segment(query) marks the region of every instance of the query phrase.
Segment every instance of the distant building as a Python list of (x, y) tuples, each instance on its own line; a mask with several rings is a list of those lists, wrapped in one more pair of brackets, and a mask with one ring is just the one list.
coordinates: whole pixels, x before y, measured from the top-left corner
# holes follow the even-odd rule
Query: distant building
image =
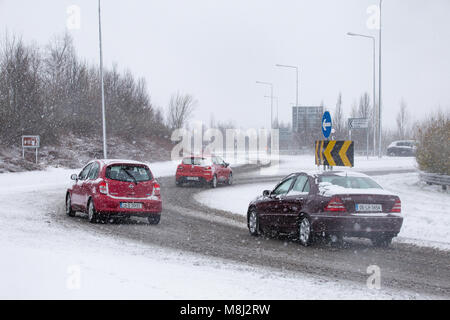
[(322, 106), (314, 107), (293, 107), (292, 120), (292, 128), (294, 133), (296, 137), (297, 142), (302, 146), (310, 147), (314, 141), (320, 138), (322, 115), (323, 117), (324, 107)]
[(293, 107), (293, 115), (292, 122), (293, 126), (293, 131), (298, 133), (307, 132), (313, 130), (320, 129), (321, 125), (321, 122), (324, 110), (323, 106), (318, 107)]
[(279, 146), (280, 150), (287, 150), (291, 148), (292, 140), (292, 133), (290, 128), (279, 128)]

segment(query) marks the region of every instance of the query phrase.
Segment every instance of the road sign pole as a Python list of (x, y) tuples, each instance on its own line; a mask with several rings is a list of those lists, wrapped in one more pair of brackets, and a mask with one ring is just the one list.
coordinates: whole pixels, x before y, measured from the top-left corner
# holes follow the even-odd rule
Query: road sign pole
[(367, 152), (366, 150), (367, 156), (367, 161), (369, 158), (369, 128), (366, 129), (367, 141)]

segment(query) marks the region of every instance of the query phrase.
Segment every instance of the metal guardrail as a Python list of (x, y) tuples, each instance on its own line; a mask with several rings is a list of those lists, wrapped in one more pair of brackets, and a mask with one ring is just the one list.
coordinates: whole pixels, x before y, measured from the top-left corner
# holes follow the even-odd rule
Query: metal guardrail
[(443, 190), (447, 190), (447, 186), (450, 186), (450, 176), (423, 172), (420, 172), (419, 175), (420, 179), (430, 185), (434, 184), (437, 185), (441, 185)]

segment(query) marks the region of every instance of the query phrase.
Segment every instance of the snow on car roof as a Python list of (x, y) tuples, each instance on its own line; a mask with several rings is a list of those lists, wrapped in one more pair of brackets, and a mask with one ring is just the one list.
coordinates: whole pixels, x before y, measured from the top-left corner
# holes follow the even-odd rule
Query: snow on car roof
[(343, 195), (341, 194), (348, 195), (356, 195), (354, 194), (363, 195), (382, 195), (395, 196), (395, 194), (391, 192), (384, 189), (374, 188), (363, 189), (357, 188), (347, 188), (329, 183), (330, 182), (321, 182), (319, 185), (319, 193), (325, 196)]
[(361, 177), (369, 177), (368, 175), (355, 171), (344, 170), (340, 171), (329, 171), (321, 173), (323, 175), (331, 175), (342, 176)]
[(316, 170), (309, 170), (296, 172), (291, 174), (285, 177), (287, 177), (292, 175), (301, 174), (306, 174), (314, 177), (322, 175), (333, 175), (342, 176), (363, 177), (369, 177), (368, 175), (355, 171), (346, 170), (332, 171), (323, 171), (322, 169), (318, 169)]
[(132, 164), (143, 165), (147, 165), (146, 163), (133, 160), (119, 159), (101, 159), (97, 160), (99, 161), (106, 165), (117, 164)]

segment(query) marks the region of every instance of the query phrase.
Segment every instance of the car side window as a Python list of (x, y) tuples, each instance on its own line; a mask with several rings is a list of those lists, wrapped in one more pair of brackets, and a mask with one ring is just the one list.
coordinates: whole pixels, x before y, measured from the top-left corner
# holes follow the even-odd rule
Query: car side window
[(287, 193), (295, 177), (292, 177), (283, 182), (277, 187), (272, 191), (272, 195), (283, 195)]
[(304, 193), (308, 193), (309, 195), (311, 188), (311, 187), (309, 179), (306, 176), (306, 182), (304, 187), (303, 190)]
[(88, 165), (81, 171), (81, 173), (79, 175), (79, 180), (86, 180), (90, 170), (93, 164), (92, 163)]
[(217, 164), (222, 165), (226, 164), (225, 163), (225, 162), (222, 158), (217, 156), (216, 158)]
[(289, 192), (289, 196), (290, 195), (302, 194), (305, 186), (306, 181), (307, 183), (307, 178), (305, 175), (302, 175), (298, 176), (292, 188)]
[(92, 166), (88, 175), (88, 179), (90, 180), (94, 180), (98, 178), (99, 170), (100, 167), (98, 163), (96, 161)]

